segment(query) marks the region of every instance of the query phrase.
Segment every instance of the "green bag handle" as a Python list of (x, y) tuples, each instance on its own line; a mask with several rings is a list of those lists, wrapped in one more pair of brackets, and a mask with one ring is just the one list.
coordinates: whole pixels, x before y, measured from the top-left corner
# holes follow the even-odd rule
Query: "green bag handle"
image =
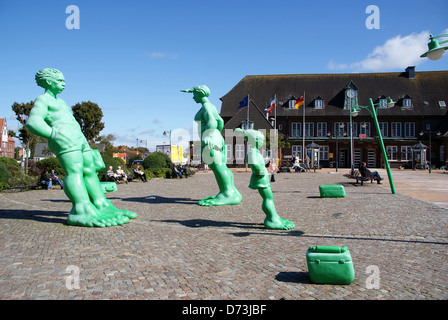
[(313, 252), (326, 253), (342, 253), (348, 250), (347, 246), (341, 246), (343, 247), (337, 246), (314, 246), (316, 247), (311, 246), (310, 248), (309, 246), (309, 250)]

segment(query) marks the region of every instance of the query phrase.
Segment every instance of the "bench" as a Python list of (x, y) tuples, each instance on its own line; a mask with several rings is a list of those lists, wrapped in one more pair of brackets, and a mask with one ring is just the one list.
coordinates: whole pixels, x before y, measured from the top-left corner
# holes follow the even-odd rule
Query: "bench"
[(357, 185), (360, 181), (361, 186), (363, 185), (364, 181), (369, 181), (369, 179), (372, 184), (374, 179), (374, 177), (369, 174), (371, 173), (367, 173), (366, 177), (364, 177), (360, 174), (359, 170), (354, 170), (353, 173), (345, 174), (344, 176), (348, 178), (356, 179), (356, 183)]
[(27, 185), (20, 185), (8, 187), (8, 190), (19, 189), (20, 189), (20, 192), (23, 192), (25, 188), (26, 189), (36, 189), (42, 187), (42, 185), (40, 184), (31, 184)]

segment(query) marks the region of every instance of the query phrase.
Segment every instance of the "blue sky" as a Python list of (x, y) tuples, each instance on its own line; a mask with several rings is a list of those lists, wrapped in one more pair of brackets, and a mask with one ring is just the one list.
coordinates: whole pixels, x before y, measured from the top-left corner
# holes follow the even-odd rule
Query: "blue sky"
[[(211, 90), (210, 100), (220, 111), (222, 97), (246, 75), (266, 74), (339, 73), (366, 72), (391, 72), (402, 71), (409, 65), (415, 65), (417, 71), (448, 70), (448, 53), (439, 61), (418, 58), (426, 49), (429, 33), (437, 35), (448, 31), (448, 0), (413, 1), (409, 0), (326, 0), (304, 1), (300, 0), (272, 1), (259, 0), (133, 1), (96, 0), (12, 1), (0, 0), (0, 65), (3, 75), (0, 79), (0, 117), (7, 118), (8, 128), (16, 131), (18, 124), (11, 109), (13, 102), (25, 102), (33, 100), (44, 91), (34, 83), (34, 74), (41, 68), (48, 67), (60, 69), (66, 77), (66, 90), (59, 95), (70, 106), (82, 101), (93, 101), (103, 108), (105, 127), (101, 134), (114, 134), (117, 138), (115, 145), (124, 144), (135, 147), (137, 138), (153, 152), (155, 145), (169, 142), (162, 134), (165, 130), (190, 129), (194, 126), (193, 117), (200, 106), (192, 100), (192, 95), (179, 92), (195, 85), (206, 84)], [(68, 5), (76, 5), (80, 12), (80, 29), (66, 29), (66, 19), (71, 15), (65, 11)], [(368, 29), (365, 23), (372, 13), (365, 10), (371, 4), (379, 8), (379, 29)]]

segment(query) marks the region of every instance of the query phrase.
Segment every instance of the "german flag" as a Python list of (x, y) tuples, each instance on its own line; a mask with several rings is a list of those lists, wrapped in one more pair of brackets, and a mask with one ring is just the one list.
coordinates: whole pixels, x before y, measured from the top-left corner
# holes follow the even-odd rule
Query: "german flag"
[(300, 98), (295, 101), (294, 106), (297, 109), (304, 104), (304, 99), (303, 94)]

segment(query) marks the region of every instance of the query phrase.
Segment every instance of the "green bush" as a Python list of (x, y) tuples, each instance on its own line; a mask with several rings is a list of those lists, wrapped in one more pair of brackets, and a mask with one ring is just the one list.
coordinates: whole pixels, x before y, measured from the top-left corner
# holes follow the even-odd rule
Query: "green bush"
[(147, 157), (145, 158), (142, 164), (143, 168), (152, 171), (156, 176), (156, 171), (167, 168), (171, 170), (170, 168), (174, 165), (173, 164), (170, 159), (166, 154), (159, 152), (154, 152), (156, 153), (152, 153)]
[(48, 170), (49, 174), (53, 169), (55, 172), (55, 174), (59, 176), (62, 180), (65, 175), (64, 171), (58, 161), (57, 158), (51, 157), (39, 161), (34, 164), (35, 168), (37, 168), (32, 171), (37, 175), (40, 175), (44, 170)]
[(0, 162), (0, 183), (8, 184), (8, 180), (12, 177), (11, 173), (9, 172), (3, 162)]
[(16, 160), (2, 156), (1, 158), (0, 156), (0, 161), (5, 167), (8, 172), (13, 176), (22, 176), (23, 174), (21, 170), (20, 164), (18, 164)]

